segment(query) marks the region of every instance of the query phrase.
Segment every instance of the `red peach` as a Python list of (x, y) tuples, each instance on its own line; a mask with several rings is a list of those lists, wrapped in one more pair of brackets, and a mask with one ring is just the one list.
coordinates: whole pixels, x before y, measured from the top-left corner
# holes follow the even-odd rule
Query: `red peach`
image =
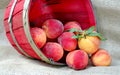
[(66, 60), (66, 62), (68, 66), (76, 70), (80, 70), (86, 68), (88, 64), (88, 56), (86, 52), (82, 50), (76, 50), (71, 52), (67, 55)]
[(73, 28), (78, 29), (76, 30), (81, 30), (80, 24), (79, 23), (75, 21), (70, 21), (72, 22), (67, 22), (64, 26), (64, 31), (67, 31)]
[(46, 35), (44, 31), (45, 30), (40, 29), (42, 28), (33, 27), (35, 28), (30, 28), (31, 35), (34, 41), (38, 48), (41, 48), (45, 45), (46, 41)]
[(65, 32), (61, 35), (60, 36), (59, 38), (58, 36), (58, 41), (62, 46), (65, 51), (71, 51), (76, 49), (77, 45), (77, 40), (75, 38), (71, 38), (74, 36), (74, 33), (70, 32)]
[(57, 38), (58, 36), (62, 34), (64, 30), (64, 26), (63, 26), (62, 22), (56, 19), (49, 19), (45, 21), (42, 26), (43, 30), (45, 31), (48, 38), (53, 39)]
[(63, 57), (64, 51), (61, 45), (57, 43), (53, 42), (47, 42), (45, 46), (44, 46), (42, 51), (46, 56), (47, 57), (53, 60), (54, 61), (58, 61)]
[(93, 64), (93, 65), (98, 66), (109, 66), (111, 63), (111, 57), (109, 53), (105, 50), (103, 49), (99, 49), (97, 52), (92, 55), (91, 60)]

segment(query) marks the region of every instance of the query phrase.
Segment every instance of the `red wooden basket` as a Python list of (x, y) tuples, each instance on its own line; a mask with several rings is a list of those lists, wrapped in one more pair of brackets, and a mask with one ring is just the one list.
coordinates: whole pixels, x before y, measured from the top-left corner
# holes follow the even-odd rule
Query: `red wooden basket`
[[(30, 26), (35, 26), (39, 27), (39, 24), (41, 24), (46, 20), (50, 18), (55, 18), (60, 20), (64, 23), (70, 21), (74, 21), (72, 20), (78, 21), (81, 25), (82, 29), (86, 29), (90, 27), (91, 26), (96, 26), (96, 23), (91, 2), (90, 0), (12, 0), (9, 4), (6, 10), (4, 18), (4, 24), (6, 32), (6, 34), (9, 40), (12, 45), (17, 51), (23, 55), (28, 57), (37, 59), (41, 59), (46, 62), (50, 64), (57, 65), (64, 65), (64, 64), (52, 61), (45, 56), (37, 47), (32, 39), (30, 32)], [(36, 23), (35, 24), (35, 25), (32, 24)]]

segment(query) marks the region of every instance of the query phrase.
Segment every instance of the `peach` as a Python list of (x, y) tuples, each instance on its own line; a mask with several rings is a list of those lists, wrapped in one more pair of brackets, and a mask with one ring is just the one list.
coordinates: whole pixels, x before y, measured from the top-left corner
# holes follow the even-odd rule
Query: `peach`
[(103, 49), (99, 49), (98, 51), (91, 56), (91, 60), (93, 64), (93, 65), (98, 66), (109, 66), (111, 63), (111, 57), (109, 53), (105, 50)]
[(78, 47), (83, 50), (89, 54), (93, 54), (94, 53), (99, 49), (100, 43), (100, 39), (96, 36), (87, 36), (84, 38), (79, 38), (78, 41)]
[(49, 19), (45, 21), (42, 26), (43, 30), (45, 31), (48, 38), (53, 39), (57, 38), (58, 36), (62, 34), (64, 30), (64, 26), (63, 26), (62, 22), (56, 19)]
[(75, 28), (77, 30), (81, 30), (80, 24), (78, 22), (74, 21), (69, 21), (71, 22), (67, 22), (64, 26), (64, 31), (67, 31), (73, 28)]
[(61, 45), (57, 43), (53, 42), (47, 42), (45, 46), (43, 47), (42, 51), (45, 55), (47, 57), (50, 59), (52, 59), (54, 61), (58, 61), (63, 57), (64, 51)]
[(40, 48), (41, 48), (45, 45), (46, 41), (46, 35), (43, 29), (35, 27), (34, 28), (30, 28), (31, 35), (33, 39), (33, 40), (39, 49)]
[(62, 46), (65, 51), (71, 51), (75, 49), (76, 49), (77, 45), (77, 40), (75, 38), (71, 38), (74, 36), (74, 33), (70, 32), (64, 32), (63, 34), (58, 37), (58, 41)]
[(82, 50), (77, 50), (69, 52), (66, 58), (66, 62), (68, 66), (76, 70), (86, 69), (85, 68), (87, 67), (88, 63), (88, 56), (86, 52)]

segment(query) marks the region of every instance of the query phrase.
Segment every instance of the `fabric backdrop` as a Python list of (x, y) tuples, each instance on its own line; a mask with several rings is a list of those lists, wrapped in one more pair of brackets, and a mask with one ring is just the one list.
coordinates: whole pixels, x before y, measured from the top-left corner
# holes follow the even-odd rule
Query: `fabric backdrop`
[[(104, 35), (108, 40), (104, 42), (102, 42), (101, 47), (102, 48), (106, 49), (111, 54), (112, 58), (112, 62), (111, 66), (105, 67), (96, 67), (90, 66), (86, 68), (88, 69), (76, 71), (67, 67), (58, 67), (52, 66), (36, 60), (29, 59), (19, 54), (18, 53), (10, 44), (6, 37), (3, 25), (3, 20), (4, 12), (5, 8), (7, 5), (10, 0), (0, 0), (0, 75), (120, 75), (120, 1), (118, 0), (92, 0), (93, 6), (95, 10), (96, 14), (97, 23), (98, 27), (98, 31)], [(9, 1), (8, 2), (4, 2), (7, 1)]]

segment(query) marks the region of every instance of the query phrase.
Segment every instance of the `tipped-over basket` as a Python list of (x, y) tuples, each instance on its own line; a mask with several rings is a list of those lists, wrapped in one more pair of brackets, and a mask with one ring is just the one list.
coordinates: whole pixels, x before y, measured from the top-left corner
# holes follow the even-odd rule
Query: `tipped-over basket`
[(43, 23), (46, 20), (52, 18), (58, 19), (65, 23), (69, 21), (73, 21), (74, 20), (79, 22), (81, 26), (82, 29), (86, 29), (90, 27), (91, 26), (96, 26), (95, 16), (94, 15), (92, 5), (90, 0), (11, 0), (11, 1), (7, 7), (6, 10), (4, 18), (4, 23), (6, 34), (10, 42), (15, 49), (21, 54), (28, 57), (32, 58), (39, 59), (46, 62), (47, 63), (55, 65), (64, 65), (63, 63), (55, 62), (49, 59), (42, 53), (40, 49), (38, 49), (33, 40), (30, 33), (30, 26), (33, 27), (31, 26), (39, 27), (39, 25)]

